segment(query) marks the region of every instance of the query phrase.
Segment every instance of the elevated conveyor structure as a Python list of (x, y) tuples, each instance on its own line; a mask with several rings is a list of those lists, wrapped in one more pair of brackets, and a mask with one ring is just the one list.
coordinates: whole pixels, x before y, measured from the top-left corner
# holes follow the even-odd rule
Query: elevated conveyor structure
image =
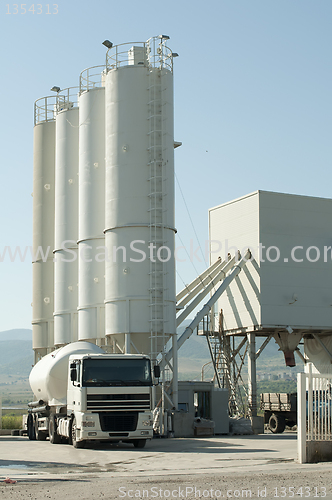
[[(240, 383), (245, 386), (241, 373), (244, 362), (244, 358), (248, 347), (246, 347), (245, 353), (241, 355), (241, 350), (247, 339), (240, 344), (235, 352), (231, 352), (229, 339), (211, 328), (214, 324), (214, 305), (247, 264), (252, 257), (249, 249), (242, 258), (239, 254), (223, 262), (219, 259), (209, 268), (176, 296), (180, 305), (186, 303), (186, 307), (177, 318), (179, 325), (186, 316), (186, 308), (192, 311), (203, 299), (207, 294), (211, 293), (210, 299), (197, 314), (195, 318), (186, 328), (183, 334), (178, 338), (176, 346), (172, 346), (160, 364), (163, 370), (167, 363), (174, 375), (175, 371), (171, 360), (176, 358), (176, 352), (193, 333), (203, 324), (203, 332), (207, 339), (215, 373), (215, 379), (218, 387), (229, 389), (229, 404), (230, 414), (238, 414), (243, 412), (245, 406), (241, 390)], [(252, 341), (248, 340), (251, 349), (249, 359), (249, 389), (245, 391), (248, 399), (249, 414), (254, 415), (257, 410), (255, 397), (256, 391), (255, 361), (266, 344), (256, 353), (252, 349)], [(177, 380), (173, 378), (172, 391), (173, 402), (175, 407), (177, 403)], [(237, 365), (235, 358), (236, 354), (240, 357), (241, 363)], [(213, 293), (211, 291), (213, 287), (215, 289)], [(236, 377), (234, 374), (236, 366)]]
[[(177, 325), (181, 324), (186, 317), (199, 305), (206, 296), (210, 293), (210, 299), (207, 303), (198, 313), (195, 318), (177, 341), (178, 350), (196, 329), (198, 334), (206, 337), (209, 350), (214, 370), (214, 380), (217, 387), (222, 388), (227, 388), (229, 392), (229, 415), (238, 416), (257, 417), (256, 361), (273, 336), (273, 332), (268, 333), (260, 347), (256, 349), (256, 336), (251, 332), (238, 335), (237, 339), (223, 330), (223, 318), (222, 311), (215, 314), (215, 306), (224, 293), (228, 294), (231, 284), (239, 281), (239, 274), (242, 270), (248, 277), (248, 263), (256, 269), (257, 265), (249, 249), (242, 258), (239, 252), (233, 257), (228, 253), (228, 260), (223, 261), (219, 258), (205, 271), (177, 295)], [(165, 361), (172, 368), (171, 360), (174, 352), (174, 347), (165, 355)], [(244, 374), (244, 367), (248, 370), (248, 374)]]
[[(330, 236), (332, 228), (332, 200), (321, 198), (263, 191), (257, 191), (209, 210), (209, 238), (227, 253), (231, 249), (235, 252), (244, 248), (250, 248), (253, 258), (218, 301), (216, 307), (219, 317), (219, 328), (211, 328), (206, 324), (203, 332), (208, 335), (212, 349), (216, 354), (216, 360), (222, 361), (221, 352), (232, 362), (232, 379), (226, 382), (234, 393), (236, 383), (241, 381), (243, 361), (246, 352), (248, 361), (248, 407), (243, 410), (252, 417), (256, 417), (256, 360), (272, 337), (284, 353), (286, 367), (295, 367), (295, 353), (302, 362), (312, 361), (315, 370), (319, 373), (329, 373), (332, 358), (331, 339), (332, 328), (331, 295), (332, 262)], [(300, 340), (304, 345), (304, 356), (299, 349)], [(212, 249), (209, 259), (213, 259)], [(238, 411), (235, 405), (232, 411)]]

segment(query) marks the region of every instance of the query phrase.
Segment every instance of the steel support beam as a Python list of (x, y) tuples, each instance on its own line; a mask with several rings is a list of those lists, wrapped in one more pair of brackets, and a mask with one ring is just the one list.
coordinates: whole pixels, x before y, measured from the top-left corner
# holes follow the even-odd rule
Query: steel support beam
[[(225, 278), (219, 287), (207, 303), (197, 314), (196, 316), (177, 341), (177, 349), (179, 349), (184, 343), (192, 334), (199, 324), (204, 317), (208, 315), (214, 304), (228, 287), (230, 284), (241, 271), (251, 257), (249, 249), (245, 254), (234, 267), (230, 274)], [(173, 346), (166, 354), (164, 359), (161, 361), (160, 366), (162, 370), (166, 363), (173, 358)]]
[(176, 319), (176, 326), (178, 327), (188, 316), (200, 303), (203, 299), (214, 287), (218, 286), (218, 284), (226, 275), (229, 270), (233, 267), (236, 258), (233, 258), (223, 267), (220, 268), (218, 272), (216, 272), (215, 276), (207, 285), (202, 292), (197, 295), (196, 297), (185, 309)]
[(213, 264), (202, 273), (196, 278), (188, 285), (176, 295), (176, 299), (177, 303), (187, 295), (193, 290), (201, 283), (202, 283), (207, 276), (213, 272), (213, 270), (222, 264), (224, 264), (224, 262), (222, 262), (220, 256), (214, 264)]

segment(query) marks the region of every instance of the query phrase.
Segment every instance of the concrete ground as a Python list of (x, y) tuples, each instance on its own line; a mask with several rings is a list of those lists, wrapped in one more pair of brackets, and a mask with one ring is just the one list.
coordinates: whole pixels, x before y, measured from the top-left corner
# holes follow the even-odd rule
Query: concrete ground
[[(48, 499), (78, 498), (82, 499), (145, 498), (260, 498), (324, 498), (332, 500), (332, 463), (307, 464), (301, 465), (297, 463), (297, 448), (296, 433), (287, 432), (280, 435), (267, 434), (250, 436), (219, 436), (211, 438), (169, 439), (155, 439), (147, 444), (145, 449), (139, 450), (128, 444), (108, 445), (96, 444), (84, 449), (75, 449), (69, 445), (53, 445), (48, 442), (29, 441), (26, 437), (0, 436), (0, 496), (5, 499)], [(17, 481), (15, 485), (1, 482), (7, 476)]]

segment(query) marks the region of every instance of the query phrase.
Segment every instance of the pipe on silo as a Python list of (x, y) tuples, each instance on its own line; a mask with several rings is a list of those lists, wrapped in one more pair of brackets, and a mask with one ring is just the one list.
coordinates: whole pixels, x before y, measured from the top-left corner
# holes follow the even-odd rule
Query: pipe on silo
[(54, 345), (58, 347), (78, 340), (77, 326), (78, 280), (77, 242), (78, 238), (78, 190), (79, 118), (79, 111), (77, 107), (64, 106), (63, 110), (59, 111), (56, 117), (56, 156), (55, 179), (55, 228), (54, 271), (55, 275), (54, 292)]

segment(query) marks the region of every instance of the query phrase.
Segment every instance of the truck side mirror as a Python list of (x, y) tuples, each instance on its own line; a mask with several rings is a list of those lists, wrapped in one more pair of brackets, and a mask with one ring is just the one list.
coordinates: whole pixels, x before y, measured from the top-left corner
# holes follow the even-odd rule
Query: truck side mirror
[(159, 379), (160, 377), (161, 372), (160, 367), (159, 365), (155, 365), (154, 368), (154, 377)]
[(72, 382), (76, 381), (77, 379), (77, 371), (76, 366), (75, 368), (71, 368), (70, 373), (70, 378)]

